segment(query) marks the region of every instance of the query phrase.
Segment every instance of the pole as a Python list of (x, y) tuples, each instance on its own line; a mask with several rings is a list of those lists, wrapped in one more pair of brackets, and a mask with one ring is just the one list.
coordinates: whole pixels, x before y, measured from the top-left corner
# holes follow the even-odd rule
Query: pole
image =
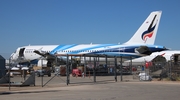
[[(9, 76), (9, 91), (11, 88), (10, 88), (11, 87), (11, 82), (10, 81), (12, 81), (10, 80), (10, 69), (11, 67), (10, 67), (12, 63), (11, 63), (11, 59), (9, 59), (9, 63), (10, 65), (8, 71), (9, 73), (8, 73), (8, 76)], [(10, 63), (11, 63), (11, 64)]]
[(96, 64), (96, 58), (94, 56), (94, 65), (93, 70), (94, 82), (96, 82), (96, 70), (95, 72)]
[(120, 68), (121, 70), (121, 75), (120, 73), (121, 77), (121, 83), (123, 81), (122, 76), (122, 72), (123, 74), (122, 70), (122, 57), (121, 55), (121, 60), (120, 64), (121, 64)]
[(72, 59), (72, 55), (70, 61), (71, 62), (70, 71), (71, 72), (72, 72), (73, 66)]
[(105, 57), (105, 68), (107, 68), (108, 69), (108, 73), (109, 75), (109, 71), (107, 64), (107, 54)]
[(170, 75), (170, 80), (172, 80), (172, 68), (173, 62), (171, 61), (174, 61), (174, 56), (173, 54), (170, 58), (170, 62), (171, 60), (170, 65), (170, 69), (169, 67)]
[(132, 57), (130, 57), (130, 73), (132, 76)]
[(40, 72), (41, 78), (41, 82), (42, 88), (44, 86), (43, 83), (43, 72)]
[(67, 79), (66, 83), (68, 86), (69, 82), (69, 57), (67, 53), (67, 57), (65, 58), (67, 58), (66, 65), (66, 73)]
[(9, 78), (9, 91), (11, 89), (10, 86), (11, 88), (10, 76), (10, 67), (9, 69), (9, 74), (8, 72), (9, 76), (8, 74)]
[(145, 82), (146, 80), (146, 60), (145, 62), (144, 70), (145, 74)]
[(86, 57), (84, 55), (84, 77), (86, 77), (86, 64), (87, 66), (86, 61)]
[(114, 72), (115, 80), (117, 83), (117, 68), (116, 70), (117, 66), (117, 57), (115, 57), (115, 61)]
[(41, 82), (42, 88), (44, 86), (43, 83), (43, 75), (44, 77), (43, 68), (43, 61), (41, 57), (41, 68), (42, 72), (38, 73), (41, 75)]
[(170, 80), (172, 80), (172, 70), (171, 72), (172, 68), (172, 61), (171, 59), (170, 71)]

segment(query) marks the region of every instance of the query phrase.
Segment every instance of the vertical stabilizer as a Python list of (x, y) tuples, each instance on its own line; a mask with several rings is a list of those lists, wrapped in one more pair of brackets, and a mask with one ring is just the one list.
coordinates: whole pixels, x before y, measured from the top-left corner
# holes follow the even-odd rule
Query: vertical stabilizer
[(162, 12), (163, 11), (153, 11), (155, 12), (151, 12), (147, 19), (146, 19), (140, 27), (129, 41), (124, 44), (154, 44), (156, 37), (157, 32), (160, 20)]

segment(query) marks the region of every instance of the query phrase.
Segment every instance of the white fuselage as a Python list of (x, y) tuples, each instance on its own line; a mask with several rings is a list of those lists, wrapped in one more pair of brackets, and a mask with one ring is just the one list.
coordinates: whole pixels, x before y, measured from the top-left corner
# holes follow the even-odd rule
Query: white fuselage
[(26, 46), (17, 48), (15, 52), (11, 55), (11, 60), (16, 60), (20, 57), (21, 57), (25, 60), (23, 61), (30, 61), (36, 59), (40, 59), (41, 57), (41, 55), (34, 53), (34, 50), (39, 50), (45, 52), (49, 52), (53, 50), (54, 48), (58, 46), (59, 45), (38, 45), (36, 46)]
[[(82, 44), (78, 45), (74, 44), (72, 45), (48, 45), (26, 46), (17, 48), (17, 49), (11, 56), (11, 60), (14, 61), (21, 60), (21, 62), (36, 60), (37, 60), (43, 57), (42, 56), (36, 53), (33, 52), (36, 50), (37, 50), (41, 53), (48, 53), (52, 55), (57, 55), (62, 56), (67, 54), (69, 55), (73, 55), (77, 56), (89, 54), (87, 55), (94, 55), (101, 56), (99, 60), (101, 61), (101, 60), (105, 61), (105, 56), (103, 58), (102, 55), (106, 55), (109, 56), (113, 57), (117, 56), (118, 57), (123, 56), (124, 58), (127, 57), (136, 57), (134, 58), (140, 57), (145, 55), (143, 54), (137, 53), (135, 49), (141, 46), (142, 45), (128, 45), (110, 44)], [(157, 51), (161, 51), (165, 49), (163, 46), (153, 45), (146, 45), (151, 49)], [(90, 60), (89, 56), (88, 58), (87, 56), (86, 60)]]
[[(180, 50), (166, 50), (168, 51), (155, 52), (148, 56), (146, 56), (138, 58), (132, 60), (132, 62), (136, 63), (147, 62), (145, 61), (149, 62), (153, 60), (153, 59), (159, 55), (160, 55), (166, 58), (166, 61), (170, 61), (172, 56), (175, 54), (180, 54)], [(126, 60), (128, 61), (124, 61), (126, 62), (130, 62), (130, 60)]]

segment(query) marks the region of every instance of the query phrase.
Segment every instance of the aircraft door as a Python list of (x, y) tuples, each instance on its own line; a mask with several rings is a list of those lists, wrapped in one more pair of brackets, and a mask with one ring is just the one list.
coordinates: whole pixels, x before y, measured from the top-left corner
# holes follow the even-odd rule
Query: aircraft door
[(24, 52), (25, 48), (21, 48), (19, 52), (19, 57), (24, 57)]

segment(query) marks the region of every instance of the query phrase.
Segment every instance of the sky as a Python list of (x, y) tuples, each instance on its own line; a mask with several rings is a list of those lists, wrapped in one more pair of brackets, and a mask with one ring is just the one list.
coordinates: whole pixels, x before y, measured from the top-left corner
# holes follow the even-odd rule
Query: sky
[(7, 59), (9, 58), (11, 53), (12, 53), (19, 47), (29, 45), (49, 45), (72, 44), (81, 44), (98, 43), (102, 44), (109, 43), (115, 44), (119, 43), (123, 43), (129, 40), (152, 11), (157, 11), (161, 10), (162, 14), (156, 38), (155, 44), (164, 46), (173, 50), (180, 50), (180, 45), (178, 45), (178, 41), (180, 37), (180, 0), (0, 0), (0, 55)]

